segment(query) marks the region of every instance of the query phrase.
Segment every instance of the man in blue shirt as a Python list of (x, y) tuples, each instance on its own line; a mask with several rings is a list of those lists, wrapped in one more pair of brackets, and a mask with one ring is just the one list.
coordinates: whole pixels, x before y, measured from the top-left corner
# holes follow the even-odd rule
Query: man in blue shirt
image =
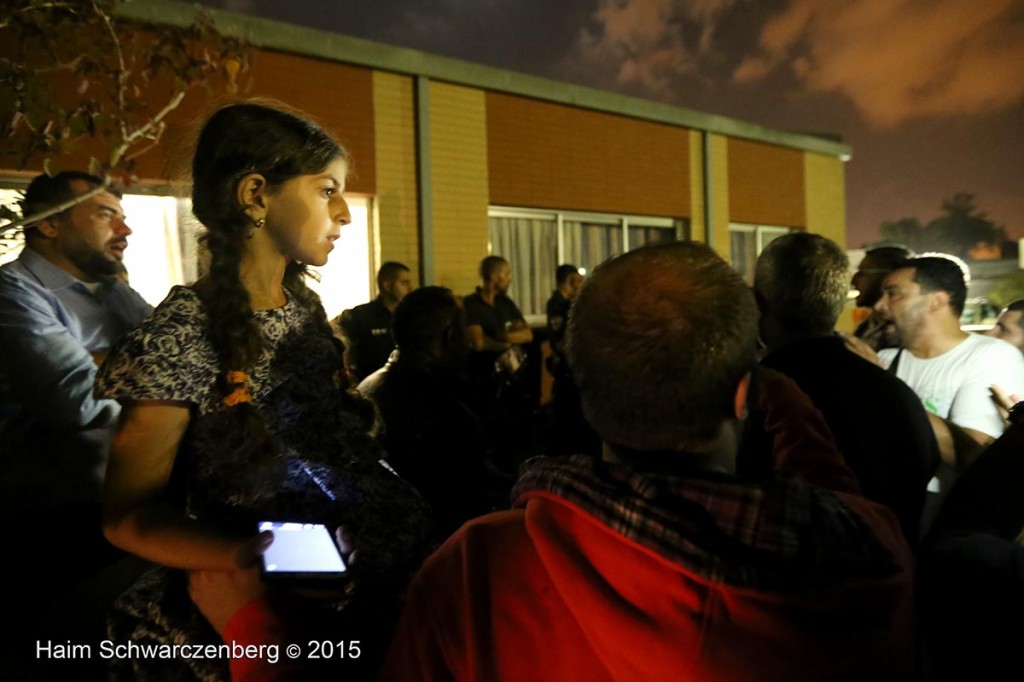
[[(60, 539), (34, 543), (32, 555), (31, 576), (41, 580), (48, 572), (75, 568), (67, 577), (82, 576), (111, 558), (100, 531), (99, 502), (108, 453), (120, 408), (115, 401), (95, 399), (92, 389), (97, 368), (118, 338), (138, 324), (152, 309), (141, 296), (118, 278), (130, 231), (118, 196), (102, 186), (102, 179), (82, 173), (64, 172), (52, 177), (40, 175), (31, 182), (22, 204), (23, 216), (37, 215), (87, 194), (92, 195), (71, 207), (25, 227), (25, 247), (17, 260), (0, 268), (0, 441), (3, 445), (0, 460), (0, 509), (13, 532), (56, 533)], [(45, 544), (59, 548), (59, 555), (46, 557)]]

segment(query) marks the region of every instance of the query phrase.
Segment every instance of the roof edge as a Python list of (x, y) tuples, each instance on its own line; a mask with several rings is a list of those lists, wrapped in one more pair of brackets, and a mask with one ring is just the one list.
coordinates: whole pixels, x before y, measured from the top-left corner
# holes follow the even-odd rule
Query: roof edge
[(132, 0), (115, 5), (115, 14), (123, 18), (175, 26), (186, 26), (192, 23), (197, 12), (206, 11), (212, 16), (219, 30), (230, 35), (243, 36), (259, 47), (412, 76), (423, 76), (436, 80), (650, 121), (834, 156), (847, 162), (853, 154), (850, 146), (831, 138), (775, 129), (731, 118), (573, 84), (441, 56), (421, 51), (309, 28), (175, 0)]

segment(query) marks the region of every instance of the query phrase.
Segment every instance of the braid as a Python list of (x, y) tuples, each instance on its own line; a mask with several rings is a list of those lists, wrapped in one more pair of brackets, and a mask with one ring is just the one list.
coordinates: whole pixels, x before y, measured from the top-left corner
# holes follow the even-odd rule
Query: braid
[(196, 290), (208, 313), (208, 328), (213, 346), (217, 354), (222, 372), (250, 370), (258, 358), (263, 346), (261, 333), (253, 317), (249, 294), (240, 281), (239, 272), (242, 250), (242, 238), (237, 230), (209, 230), (203, 238), (211, 253), (211, 262), (209, 275)]
[[(245, 228), (241, 221), (224, 220), (218, 229), (208, 229), (202, 239), (210, 250), (211, 260), (209, 274), (194, 287), (206, 310), (208, 334), (219, 364), (217, 384), (225, 399), (226, 407), (211, 420), (214, 429), (224, 437), (223, 452), (220, 470), (225, 477), (275, 480), (283, 474), (277, 444), (262, 418), (250, 401), (247, 373), (255, 364), (263, 348), (262, 334), (255, 321), (249, 295), (240, 280), (239, 273)], [(247, 396), (245, 400), (234, 402), (228, 397), (240, 392)]]

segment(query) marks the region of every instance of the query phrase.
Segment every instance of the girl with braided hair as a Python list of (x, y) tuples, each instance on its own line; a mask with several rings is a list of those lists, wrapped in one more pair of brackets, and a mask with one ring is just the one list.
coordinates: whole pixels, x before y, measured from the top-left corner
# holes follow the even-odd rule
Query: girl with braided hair
[[(161, 642), (216, 641), (216, 635), (188, 600), (183, 571), (235, 571), (249, 565), (267, 540), (256, 535), (257, 522), (264, 519), (321, 523), (345, 528), (361, 555), (344, 595), (331, 595), (329, 612), (345, 614), (366, 603), (377, 616), (391, 612), (390, 596), (398, 594), (426, 551), (427, 511), (413, 489), (378, 462), (382, 454), (368, 434), (374, 413), (347, 386), (339, 343), (334, 339), (318, 297), (304, 283), (306, 265), (323, 265), (350, 216), (343, 194), (350, 163), (344, 149), (310, 120), (276, 106), (243, 102), (221, 108), (208, 119), (199, 136), (193, 162), (193, 211), (203, 226), (211, 260), (208, 273), (191, 287), (175, 287), (150, 318), (111, 353), (97, 380), (97, 393), (120, 400), (125, 410), (111, 453), (105, 486), (104, 521), (106, 535), (113, 544), (162, 566), (144, 577), (118, 601), (110, 626), (126, 639)], [(178, 671), (166, 670), (167, 661), (131, 661), (136, 678), (225, 678), (227, 661), (178, 660)]]

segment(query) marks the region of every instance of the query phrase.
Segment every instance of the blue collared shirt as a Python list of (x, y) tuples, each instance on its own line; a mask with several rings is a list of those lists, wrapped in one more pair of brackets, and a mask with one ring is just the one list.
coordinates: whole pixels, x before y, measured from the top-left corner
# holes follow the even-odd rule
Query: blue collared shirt
[(111, 441), (120, 409), (117, 401), (94, 398), (93, 389), (97, 368), (91, 353), (106, 350), (126, 332), (139, 324), (151, 312), (151, 306), (122, 281), (112, 278), (94, 287), (95, 292), (36, 252), (25, 247), (18, 260), (0, 268), (0, 378), (6, 385), (0, 405), (0, 442), (4, 455), (0, 462), (0, 511), (22, 513), (30, 509), (83, 502), (98, 502)]
[(138, 293), (116, 278), (103, 281), (93, 293), (82, 283), (27, 246), (17, 260), (0, 268), (0, 371), (9, 384), (9, 398), (27, 412), (35, 421), (57, 429), (77, 429), (117, 419), (117, 402), (93, 398), (93, 385), (97, 368), (91, 353), (108, 349), (126, 332), (136, 326), (153, 310)]

